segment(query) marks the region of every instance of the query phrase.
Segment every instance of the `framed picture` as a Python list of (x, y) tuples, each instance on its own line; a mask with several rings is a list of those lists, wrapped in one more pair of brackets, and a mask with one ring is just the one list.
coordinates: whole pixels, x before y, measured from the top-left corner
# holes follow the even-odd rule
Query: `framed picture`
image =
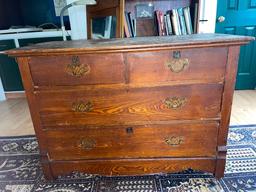
[(153, 18), (154, 16), (154, 7), (152, 3), (147, 3), (149, 4), (138, 4), (136, 5), (136, 9), (135, 14), (136, 12), (136, 18)]

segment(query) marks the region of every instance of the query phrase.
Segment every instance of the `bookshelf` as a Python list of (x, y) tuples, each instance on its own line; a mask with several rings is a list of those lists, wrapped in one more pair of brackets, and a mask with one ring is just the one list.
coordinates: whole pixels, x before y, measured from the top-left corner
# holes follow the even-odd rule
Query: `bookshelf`
[[(136, 37), (151, 36), (155, 36), (159, 35), (159, 30), (157, 25), (156, 16), (156, 11), (160, 11), (164, 14), (168, 13), (170, 10), (188, 7), (190, 8), (191, 19), (192, 23), (193, 33), (197, 33), (198, 31), (199, 20), (200, 0), (97, 0), (97, 4), (87, 6), (87, 23), (88, 37), (89, 39), (94, 38), (93, 33), (93, 29), (95, 22), (101, 18), (112, 16), (114, 23), (114, 33), (111, 37), (123, 38), (127, 36), (125, 32), (125, 25), (127, 20), (126, 16), (127, 12), (132, 20), (132, 21)], [(111, 30), (113, 31), (113, 26)], [(132, 34), (129, 35), (132, 37)]]

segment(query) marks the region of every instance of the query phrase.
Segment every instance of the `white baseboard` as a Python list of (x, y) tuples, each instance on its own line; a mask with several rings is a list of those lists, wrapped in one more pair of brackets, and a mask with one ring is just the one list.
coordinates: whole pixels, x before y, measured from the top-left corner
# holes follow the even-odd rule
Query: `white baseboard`
[(25, 91), (14, 91), (10, 92), (5, 92), (5, 95), (7, 99), (11, 99), (22, 98), (26, 98)]

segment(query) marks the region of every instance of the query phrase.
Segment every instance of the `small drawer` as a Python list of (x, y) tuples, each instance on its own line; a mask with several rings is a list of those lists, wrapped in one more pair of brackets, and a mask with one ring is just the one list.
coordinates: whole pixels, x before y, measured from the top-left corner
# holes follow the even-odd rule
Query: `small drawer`
[(130, 83), (154, 83), (158, 82), (163, 83), (174, 81), (188, 81), (193, 80), (193, 81), (218, 82), (222, 82), (224, 79), (225, 68), (227, 60), (227, 48), (204, 48), (202, 49), (198, 48), (196, 49), (169, 51), (151, 52), (147, 52), (129, 53), (127, 57), (127, 62), (129, 65), (129, 79)]
[(133, 89), (128, 90), (123, 89), (112, 91), (101, 90), (97, 91), (85, 91), (81, 90), (73, 91), (47, 92), (40, 92), (37, 96), (37, 101), (40, 113), (42, 124), (45, 126), (80, 125), (111, 125), (130, 124), (136, 122), (142, 122), (145, 124), (156, 121), (185, 120), (198, 120), (210, 118), (218, 118), (220, 111), (223, 84), (210, 84), (208, 85), (197, 85), (175, 86), (170, 86), (149, 88)]
[(67, 160), (111, 158), (134, 158), (179, 157), (213, 157), (216, 155), (217, 137), (218, 123), (213, 122), (211, 123), (185, 124), (159, 125), (146, 125), (140, 126), (118, 127), (91, 128), (68, 130), (63, 131), (57, 130), (47, 131), (46, 134), (48, 146), (48, 152), (51, 160)]
[(101, 54), (96, 57), (92, 54), (85, 55), (63, 56), (51, 56), (43, 57), (45, 56), (31, 57), (29, 63), (33, 82), (35, 86), (65, 86), (72, 85), (95, 84), (107, 84), (124, 83), (124, 67), (123, 58), (121, 54)]

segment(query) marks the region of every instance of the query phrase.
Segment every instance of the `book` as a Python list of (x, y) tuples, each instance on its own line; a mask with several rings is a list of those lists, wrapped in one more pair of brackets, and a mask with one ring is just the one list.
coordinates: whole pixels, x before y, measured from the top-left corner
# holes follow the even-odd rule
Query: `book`
[(185, 7), (183, 10), (184, 14), (186, 27), (187, 31), (187, 34), (192, 34), (193, 32), (192, 24), (190, 11), (190, 7)]
[(137, 29), (136, 26), (137, 28), (137, 23), (136, 19), (133, 19), (133, 23), (134, 37), (138, 36), (137, 35)]
[(126, 17), (125, 16), (124, 23), (124, 33), (125, 37), (130, 38), (131, 37), (129, 29), (128, 24)]
[(132, 37), (132, 31), (129, 19), (129, 15), (128, 12), (125, 12), (125, 21), (127, 24), (128, 29), (129, 33), (129, 37)]
[(194, 33), (197, 33), (198, 23), (198, 16), (199, 4), (197, 3), (195, 3), (194, 19)]
[(168, 15), (164, 14), (164, 24), (165, 28), (164, 31), (165, 29), (165, 34), (168, 35), (169, 35), (168, 27), (167, 20), (167, 16)]
[(157, 26), (157, 24), (155, 20), (154, 22), (154, 18), (137, 18), (136, 21), (136, 36), (143, 36), (141, 37), (150, 36), (154, 36), (158, 35), (157, 28), (156, 30)]
[(172, 13), (171, 15), (171, 19), (173, 26), (173, 30), (175, 35), (182, 35), (180, 25), (178, 14), (176, 9), (174, 9), (170, 12)]
[(168, 35), (173, 35), (173, 31), (172, 27), (171, 18), (170, 14), (172, 13), (168, 12), (167, 11), (166, 18), (167, 22), (166, 22), (168, 30)]
[(155, 33), (158, 37), (159, 35), (159, 27), (158, 18), (157, 11), (155, 11), (154, 14), (154, 24), (155, 28), (154, 26), (155, 32)]
[(158, 34), (159, 36), (163, 36), (166, 35), (164, 21), (164, 15), (162, 11), (157, 10), (156, 13), (156, 21), (158, 28)]
[(162, 11), (160, 11), (160, 19), (161, 33), (162, 31), (161, 36), (165, 36), (166, 34), (165, 28), (164, 15)]
[(183, 9), (184, 8), (181, 8), (177, 9), (177, 10), (179, 17), (181, 31), (182, 36), (183, 35), (187, 35), (187, 32), (185, 20)]
[(112, 22), (112, 16), (108, 16), (107, 18), (106, 16), (105, 23), (104, 38), (108, 39), (111, 38), (111, 34)]
[(157, 27), (157, 33), (160, 37), (162, 34), (162, 32), (160, 20), (160, 11), (156, 10), (158, 11), (155, 11), (155, 19)]
[(128, 18), (131, 31), (131, 36), (134, 37), (135, 37), (134, 32), (133, 20), (132, 19), (131, 12), (128, 13)]

